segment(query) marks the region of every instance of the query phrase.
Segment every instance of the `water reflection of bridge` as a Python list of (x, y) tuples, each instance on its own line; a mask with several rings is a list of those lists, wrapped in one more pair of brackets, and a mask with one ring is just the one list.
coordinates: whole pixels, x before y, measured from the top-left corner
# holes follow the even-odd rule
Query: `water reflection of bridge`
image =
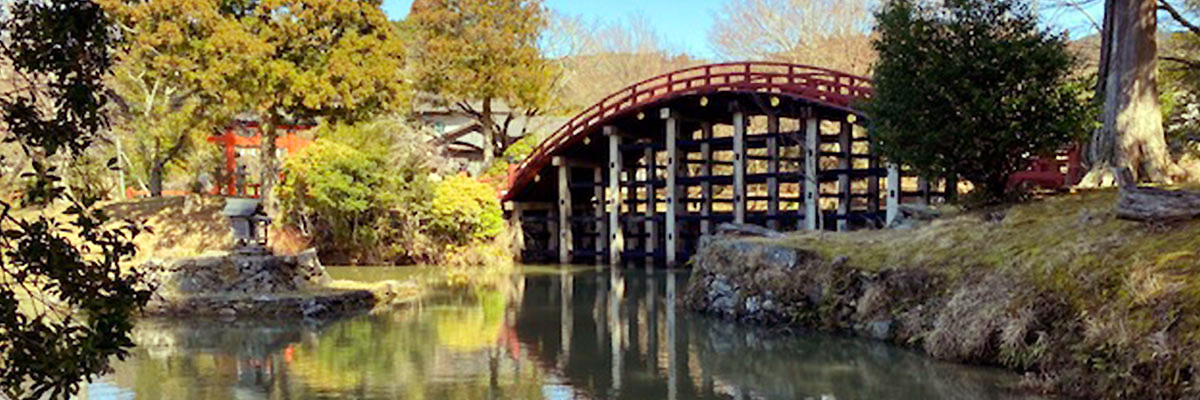
[(415, 398), (492, 399), (498, 398), (651, 399), (803, 398), (832, 394), (839, 398), (1007, 398), (994, 386), (995, 375), (981, 374), (978, 370), (936, 362), (883, 344), (816, 336), (782, 337), (693, 315), (674, 307), (686, 273), (670, 273), (607, 272), (515, 277), (509, 290), (473, 291), (475, 300), (448, 297), (419, 307), (313, 325), (301, 321), (179, 322), (140, 325), (133, 359), (117, 364), (115, 373), (99, 380), (83, 398), (102, 399), (130, 398), (278, 399), (283, 398), (357, 398), (372, 399)]
[(733, 63), (694, 67), (650, 79), (616, 92), (579, 114), (539, 146), (517, 169), (504, 196), (513, 224), (522, 233), (525, 261), (551, 260), (563, 263), (608, 261), (614, 265), (633, 261), (673, 265), (688, 258), (700, 237), (722, 222), (751, 223), (779, 229), (846, 229), (880, 225), (893, 218), (903, 197), (928, 199), (938, 188), (912, 177), (911, 193), (900, 191), (902, 175), (898, 167), (881, 165), (865, 119), (855, 106), (872, 92), (866, 78), (808, 66), (772, 63)]
[(692, 314), (675, 307), (678, 292), (684, 289), (686, 274), (667, 273), (655, 274), (609, 272), (593, 274), (564, 275), (549, 279), (528, 279), (521, 313), (516, 321), (517, 333), (524, 346), (553, 379), (549, 384), (574, 398), (634, 399), (762, 399), (822, 398), (826, 394), (838, 399), (857, 398), (917, 399), (952, 398), (995, 399), (1023, 398), (999, 388), (1002, 380), (1012, 376), (935, 361), (885, 344), (813, 334), (798, 337), (748, 328)]

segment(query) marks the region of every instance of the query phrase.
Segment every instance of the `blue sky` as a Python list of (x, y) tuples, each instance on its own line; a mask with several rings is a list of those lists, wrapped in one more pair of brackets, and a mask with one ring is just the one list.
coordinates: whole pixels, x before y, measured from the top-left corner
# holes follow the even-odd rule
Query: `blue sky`
[[(712, 58), (713, 54), (707, 43), (707, 33), (712, 22), (713, 14), (719, 11), (727, 0), (546, 0), (547, 6), (563, 14), (581, 16), (590, 20), (598, 18), (606, 21), (622, 20), (634, 15), (645, 17), (671, 46), (703, 58)], [(1072, 8), (1046, 8), (1042, 10), (1043, 20), (1063, 29), (1070, 29), (1073, 37), (1078, 38), (1091, 33), (1088, 20), (1080, 11)], [(410, 9), (412, 0), (384, 0), (383, 9), (391, 19), (402, 19)], [(1096, 19), (1101, 19), (1103, 2), (1095, 2), (1087, 11)], [(1053, 1), (1042, 0), (1043, 5)]]

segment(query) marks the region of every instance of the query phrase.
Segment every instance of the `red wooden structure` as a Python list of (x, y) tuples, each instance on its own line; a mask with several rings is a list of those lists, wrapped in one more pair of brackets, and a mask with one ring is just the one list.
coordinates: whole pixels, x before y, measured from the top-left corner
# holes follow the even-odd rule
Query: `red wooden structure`
[(540, 170), (548, 165), (553, 155), (580, 142), (589, 135), (597, 133), (609, 120), (672, 98), (699, 94), (725, 92), (757, 92), (787, 96), (853, 113), (859, 113), (852, 107), (857, 100), (871, 97), (872, 91), (869, 78), (823, 68), (775, 62), (737, 62), (698, 66), (673, 72), (636, 83), (610, 95), (576, 115), (536, 148), (517, 168), (509, 178), (509, 188), (503, 196), (503, 200), (511, 200)]
[(1053, 157), (1040, 158), (1033, 161), (1028, 170), (1018, 172), (1010, 176), (1008, 183), (1009, 188), (1025, 187), (1030, 188), (1039, 188), (1049, 190), (1060, 190), (1078, 184), (1082, 178), (1084, 173), (1077, 145), (1073, 145), (1066, 150), (1057, 154)]
[[(206, 141), (222, 145), (225, 150), (227, 181), (217, 184), (213, 194), (222, 194), (228, 196), (237, 196), (237, 173), (236, 148), (259, 148), (261, 144), (261, 135), (258, 124), (253, 122), (234, 124), (228, 127), (223, 135), (211, 136)], [(311, 126), (303, 125), (284, 125), (277, 128), (284, 133), (275, 139), (276, 148), (285, 149), (289, 155), (306, 147), (313, 142), (299, 137), (296, 133), (311, 129)], [(247, 191), (251, 197), (259, 197), (258, 184), (247, 185)], [(254, 135), (247, 135), (239, 134), (239, 131), (251, 131)]]
[[(501, 196), (503, 201), (513, 200), (523, 188), (532, 181), (535, 175), (549, 164), (552, 156), (583, 141), (585, 137), (596, 133), (609, 121), (628, 113), (643, 109), (672, 98), (700, 94), (737, 91), (778, 94), (857, 114), (856, 101), (871, 98), (873, 91), (869, 78), (817, 67), (773, 62), (737, 62), (692, 67), (641, 81), (612, 94), (576, 115), (542, 143), (520, 164), (510, 169), (506, 187)], [(1014, 185), (1029, 182), (1047, 189), (1060, 189), (1078, 183), (1082, 170), (1077, 150), (1074, 146), (1054, 159), (1037, 159), (1029, 170), (1016, 174), (1009, 182)]]

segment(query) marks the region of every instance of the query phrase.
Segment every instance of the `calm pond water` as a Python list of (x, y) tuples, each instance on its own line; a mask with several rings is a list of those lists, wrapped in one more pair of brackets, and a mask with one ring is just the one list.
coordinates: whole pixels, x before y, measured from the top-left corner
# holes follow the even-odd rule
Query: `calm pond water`
[[(683, 288), (687, 273), (579, 272), (568, 274), (534, 273), (532, 269), (498, 289), (441, 295), (409, 309), (326, 322), (282, 321), (144, 321), (138, 325), (134, 357), (115, 366), (115, 372), (97, 380), (77, 397), (84, 399), (738, 399), (1023, 399), (1008, 389), (1018, 377), (1000, 371), (941, 363), (905, 350), (873, 342), (820, 335), (780, 335), (697, 316), (668, 306)], [(355, 270), (332, 271), (342, 279)], [(386, 272), (374, 271), (374, 279), (388, 278)]]

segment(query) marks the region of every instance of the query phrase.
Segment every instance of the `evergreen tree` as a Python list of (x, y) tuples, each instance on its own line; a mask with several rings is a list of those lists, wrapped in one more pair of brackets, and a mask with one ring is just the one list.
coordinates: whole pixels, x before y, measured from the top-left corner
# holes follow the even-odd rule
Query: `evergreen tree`
[(882, 151), (891, 161), (912, 167), (920, 175), (933, 178), (958, 175), (974, 183), (993, 201), (1004, 196), (1009, 175), (1026, 168), (1034, 157), (1052, 153), (1083, 134), (1090, 121), (1081, 85), (1072, 81), (1069, 74), (1075, 61), (1067, 51), (1065, 38), (1038, 29), (1035, 16), (1015, 0), (948, 0), (937, 6), (911, 0), (895, 0), (887, 2), (878, 14), (875, 46), (880, 58), (875, 70), (875, 95), (868, 107)]
[[(549, 101), (549, 94), (555, 74), (552, 64), (541, 56), (538, 43), (547, 24), (547, 13), (540, 0), (417, 0), (405, 24), (413, 41), (412, 58), (417, 89), (440, 96), (439, 101), (451, 105), (473, 116), (484, 134), (483, 153), (485, 168), (517, 139), (509, 135), (508, 128), (515, 114), (530, 116), (539, 114)], [(495, 119), (495, 110), (501, 102), (510, 109), (506, 119)]]

